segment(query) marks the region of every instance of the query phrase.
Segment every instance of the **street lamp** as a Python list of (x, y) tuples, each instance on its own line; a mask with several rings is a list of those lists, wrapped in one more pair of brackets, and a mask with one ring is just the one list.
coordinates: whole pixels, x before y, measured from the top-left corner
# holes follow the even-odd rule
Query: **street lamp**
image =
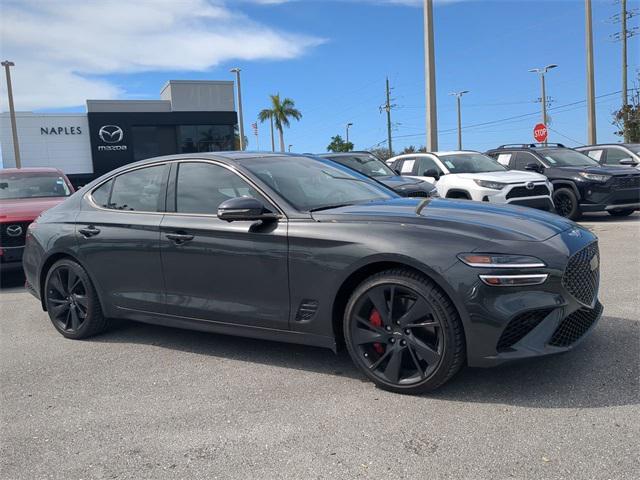
[(547, 123), (547, 114), (546, 97), (545, 74), (550, 70), (559, 66), (555, 64), (551, 64), (544, 67), (531, 69), (528, 71), (530, 72), (539, 74), (541, 81), (541, 88), (542, 118), (542, 122), (546, 127)]
[(289, 144), (288, 147), (288, 152), (291, 152), (291, 148), (294, 146), (291, 144)]
[(244, 149), (244, 128), (243, 124), (242, 101), (241, 92), (240, 73), (241, 69), (237, 67), (230, 69), (230, 73), (235, 73), (236, 75), (237, 92), (238, 108), (239, 138), (240, 136), (239, 144), (240, 150), (243, 151)]
[(16, 168), (21, 168), (21, 161), (18, 140), (16, 120), (12, 89), (10, 70), (10, 67), (15, 66), (14, 62), (7, 60), (0, 62), (0, 64), (5, 68), (7, 87), (8, 99), (12, 131), (14, 154)]
[(348, 144), (349, 140), (349, 130), (352, 125), (353, 127), (353, 122), (352, 124), (351, 122), (346, 124), (346, 141)]
[(457, 107), (457, 116), (458, 138), (458, 150), (462, 150), (461, 115), (461, 97), (465, 94), (471, 91), (463, 90), (465, 91), (453, 92), (449, 94), (456, 97)]

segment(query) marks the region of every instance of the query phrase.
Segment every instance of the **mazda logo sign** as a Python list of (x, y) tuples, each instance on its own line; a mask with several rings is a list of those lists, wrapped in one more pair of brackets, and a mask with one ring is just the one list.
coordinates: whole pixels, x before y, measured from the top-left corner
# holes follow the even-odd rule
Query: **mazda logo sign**
[(22, 226), (18, 225), (9, 225), (6, 229), (7, 236), (8, 235), (12, 237), (16, 237), (20, 236), (23, 232)]
[(531, 190), (533, 190), (535, 186), (533, 182), (527, 182), (525, 186), (526, 186), (526, 189)]
[(105, 143), (118, 143), (122, 141), (124, 136), (122, 128), (116, 125), (105, 125), (100, 128), (98, 132), (99, 138)]

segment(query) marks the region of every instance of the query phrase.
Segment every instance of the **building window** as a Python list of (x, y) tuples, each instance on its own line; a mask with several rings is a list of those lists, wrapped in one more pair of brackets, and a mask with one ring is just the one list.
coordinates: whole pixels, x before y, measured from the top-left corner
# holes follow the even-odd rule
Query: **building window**
[(231, 125), (182, 125), (178, 127), (178, 143), (180, 153), (209, 152), (233, 150), (234, 138), (234, 127)]

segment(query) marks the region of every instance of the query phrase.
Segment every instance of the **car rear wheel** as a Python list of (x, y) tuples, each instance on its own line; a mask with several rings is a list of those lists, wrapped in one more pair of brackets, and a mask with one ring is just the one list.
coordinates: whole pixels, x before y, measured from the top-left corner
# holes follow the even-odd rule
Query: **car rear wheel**
[(622, 210), (612, 210), (608, 211), (609, 214), (616, 217), (623, 217), (628, 216), (634, 213), (635, 209), (624, 209)]
[(77, 262), (67, 259), (63, 259), (53, 264), (48, 273), (45, 282), (45, 302), (50, 319), (55, 328), (65, 337), (75, 339), (85, 338), (101, 332), (107, 327), (107, 320), (104, 318), (96, 292), (85, 270)]
[(400, 393), (415, 394), (435, 389), (443, 384), (459, 371), (465, 361), (465, 345), (462, 323), (454, 306), (444, 293), (432, 281), (417, 273), (402, 269), (395, 269), (379, 273), (366, 280), (356, 288), (348, 302), (344, 317), (344, 329), (347, 348), (353, 360), (363, 373), (378, 386), (384, 389)]
[(553, 200), (558, 214), (572, 220), (576, 220), (580, 218), (581, 214), (577, 197), (571, 188), (560, 188), (554, 191)]

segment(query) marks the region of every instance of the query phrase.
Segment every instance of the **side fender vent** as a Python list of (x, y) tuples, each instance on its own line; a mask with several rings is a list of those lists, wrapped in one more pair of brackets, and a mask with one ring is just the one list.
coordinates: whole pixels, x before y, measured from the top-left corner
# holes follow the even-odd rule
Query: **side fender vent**
[(317, 312), (318, 308), (318, 301), (310, 299), (303, 299), (300, 305), (296, 314), (295, 320), (300, 322), (309, 321), (314, 317)]

